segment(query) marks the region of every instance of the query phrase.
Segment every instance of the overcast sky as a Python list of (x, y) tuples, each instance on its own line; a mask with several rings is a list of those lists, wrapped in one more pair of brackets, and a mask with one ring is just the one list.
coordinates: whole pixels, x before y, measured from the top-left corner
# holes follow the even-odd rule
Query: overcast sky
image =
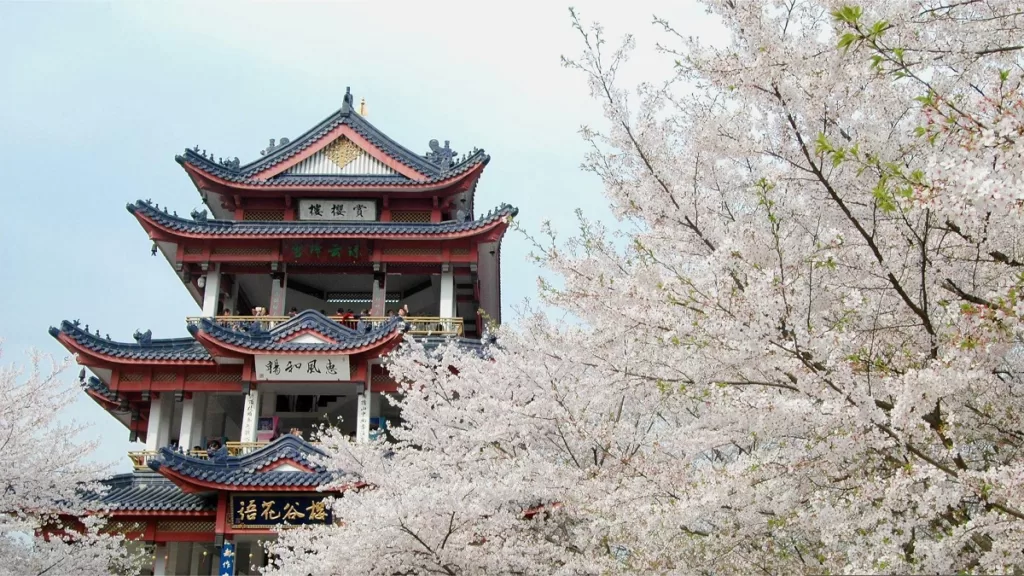
[[(602, 127), (601, 108), (590, 100), (584, 77), (560, 66), (560, 55), (576, 56), (582, 46), (569, 21), (567, 5), (550, 1), (278, 4), (0, 2), (0, 167), (0, 278), (4, 279), (0, 336), (6, 339), (4, 362), (24, 361), (23, 351), (33, 346), (60, 359), (68, 354), (45, 330), (65, 319), (78, 319), (118, 340), (130, 341), (134, 329), (152, 329), (155, 338), (187, 336), (184, 318), (200, 311), (164, 258), (150, 256), (150, 241), (124, 205), (147, 197), (184, 215), (202, 202), (174, 155), (193, 145), (246, 162), (256, 158), (270, 138), (295, 137), (340, 107), (346, 86), (367, 102), (370, 122), (409, 148), (425, 153), (429, 139), (449, 140), (458, 153), (480, 146), (492, 156), (476, 194), (479, 213), (506, 201), (520, 209), (519, 221), (534, 232), (544, 218), (569, 232), (577, 206), (596, 217), (609, 217), (598, 180), (578, 169), (585, 149), (576, 132), (583, 123)], [(659, 33), (650, 23), (653, 13), (669, 18), (683, 33), (699, 35), (708, 29), (708, 19), (692, 0), (576, 3), (584, 19), (601, 21), (610, 37), (634, 31), (639, 43), (629, 79), (664, 78), (673, 60), (651, 54)], [(537, 270), (526, 263), (526, 242), (514, 232), (507, 235), (502, 255), (505, 317), (510, 306), (535, 295)], [(69, 415), (92, 424), (91, 435), (105, 438), (98, 455), (127, 471), (128, 431), (83, 395)]]

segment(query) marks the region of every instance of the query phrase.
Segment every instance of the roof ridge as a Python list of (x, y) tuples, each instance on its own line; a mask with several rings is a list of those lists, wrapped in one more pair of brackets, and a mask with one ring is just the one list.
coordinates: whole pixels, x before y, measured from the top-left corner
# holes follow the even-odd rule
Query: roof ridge
[[(444, 177), (480, 160), (486, 163), (489, 159), (483, 149), (475, 148), (460, 161), (454, 162), (453, 153), (445, 140), (444, 154), (437, 158), (432, 157), (433, 152), (420, 154), (398, 142), (346, 104), (339, 109), (334, 111), (295, 138), (282, 145), (275, 146), (263, 156), (241, 165), (238, 158), (217, 161), (212, 153), (208, 157), (204, 148), (201, 153), (198, 145), (186, 149), (184, 154), (175, 156), (178, 163), (190, 163), (199, 167), (205, 166), (217, 175), (233, 177), (237, 180), (251, 180), (255, 175), (281, 163), (308, 148), (339, 126), (346, 125), (388, 156), (425, 176), (428, 182)], [(427, 145), (433, 149), (438, 142), (432, 139)], [(447, 167), (437, 161), (451, 162)], [(413, 182), (424, 182), (420, 180), (407, 179)]]
[[(283, 347), (290, 351), (343, 351), (360, 349), (381, 341), (405, 325), (401, 317), (396, 317), (380, 324), (366, 332), (361, 333), (343, 326), (337, 322), (314, 310), (305, 310), (302, 316), (292, 318), (268, 330), (264, 329), (258, 319), (248, 323), (249, 328), (246, 332), (221, 325), (216, 318), (201, 318), (198, 323), (189, 326), (189, 331), (194, 335), (201, 331), (206, 333), (216, 340), (238, 346), (256, 348), (263, 350), (279, 350)], [(313, 329), (335, 341), (334, 343), (296, 343), (284, 338), (305, 329)]]
[[(285, 434), (252, 452), (238, 456), (229, 455), (210, 458), (199, 458), (173, 450), (169, 447), (160, 448), (157, 455), (150, 461), (150, 468), (156, 473), (163, 466), (185, 465), (202, 469), (226, 469), (246, 471), (247, 468), (259, 468), (280, 459), (292, 457), (298, 454), (304, 461), (306, 456), (327, 457), (327, 452), (300, 437), (289, 434)], [(315, 473), (325, 471), (326, 467), (316, 462), (310, 461)], [(304, 474), (310, 474), (310, 472), (300, 472)]]
[[(452, 220), (437, 222), (424, 222), (412, 223), (373, 221), (335, 221), (327, 220), (323, 221), (297, 220), (233, 220), (209, 218), (200, 220), (179, 216), (176, 212), (168, 213), (166, 206), (162, 212), (157, 204), (141, 199), (134, 203), (126, 203), (126, 209), (133, 214), (140, 210), (167, 220), (180, 222), (186, 224), (201, 224), (209, 226), (220, 226), (231, 227), (270, 224), (277, 226), (294, 227), (313, 224), (320, 226), (332, 226), (343, 227), (347, 226), (396, 227), (408, 226), (412, 224), (421, 227), (439, 227), (456, 221)], [(513, 216), (518, 215), (518, 208), (506, 203), (501, 203), (482, 216), (469, 222), (481, 222), (504, 211), (511, 211)]]
[(280, 163), (279, 156), (287, 156), (289, 152), (296, 148), (303, 148), (302, 144), (317, 132), (325, 128), (329, 130), (334, 128), (333, 124), (342, 122), (345, 116), (344, 107), (335, 111), (294, 139), (290, 139), (288, 143), (282, 146), (275, 147), (270, 153), (238, 167), (237, 171), (242, 174), (258, 172), (266, 168)]
[(142, 223), (144, 227), (154, 226), (172, 233), (203, 237), (209, 236), (234, 237), (249, 239), (267, 237), (339, 240), (343, 238), (406, 237), (458, 235), (469, 236), (485, 232), (487, 228), (499, 224), (507, 217), (513, 218), (518, 215), (518, 209), (508, 204), (502, 204), (483, 215), (469, 220), (448, 220), (440, 222), (418, 222), (414, 223), (367, 221), (336, 221), (284, 220), (263, 221), (207, 219), (204, 214), (196, 214), (191, 220), (166, 211), (159, 211), (153, 204), (140, 200), (126, 206), (127, 210), (138, 218), (148, 221)]
[(98, 331), (94, 334), (87, 330), (88, 326), (84, 329), (75, 321), (62, 320), (60, 328), (52, 327), (48, 330), (52, 336), (56, 337), (59, 333), (72, 334), (84, 337), (107, 344), (112, 344), (124, 347), (147, 348), (162, 348), (185, 347), (196, 343), (195, 339), (189, 336), (175, 338), (151, 339), (144, 342), (138, 341), (134, 342), (121, 341), (101, 336)]
[[(353, 120), (348, 124), (358, 132), (357, 126), (366, 130), (395, 148), (402, 155), (387, 154), (410, 167), (418, 170), (428, 176), (439, 176), (444, 172), (439, 165), (432, 162), (423, 155), (418, 154), (390, 137), (361, 115), (353, 111), (350, 116), (345, 117)], [(377, 144), (371, 140), (371, 144)], [(387, 149), (382, 149), (387, 153)]]

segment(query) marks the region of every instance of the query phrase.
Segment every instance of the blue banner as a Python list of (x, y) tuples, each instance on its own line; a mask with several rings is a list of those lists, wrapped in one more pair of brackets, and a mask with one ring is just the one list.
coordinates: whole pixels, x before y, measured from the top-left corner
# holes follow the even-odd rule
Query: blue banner
[(223, 576), (235, 576), (235, 561), (236, 557), (235, 552), (235, 545), (231, 542), (225, 541), (222, 546), (219, 561), (218, 575)]
[(231, 495), (231, 523), (233, 528), (266, 528), (286, 524), (294, 525), (317, 524), (329, 524), (333, 522), (333, 517), (324, 500), (324, 496), (268, 495)]

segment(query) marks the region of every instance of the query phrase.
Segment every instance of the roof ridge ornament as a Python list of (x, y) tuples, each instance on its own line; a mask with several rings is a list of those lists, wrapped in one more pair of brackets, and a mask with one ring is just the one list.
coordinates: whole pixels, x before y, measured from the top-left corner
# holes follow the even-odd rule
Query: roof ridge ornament
[(143, 332), (137, 330), (133, 333), (133, 337), (140, 346), (146, 346), (152, 344), (152, 330), (148, 329), (147, 331)]
[(343, 105), (341, 111), (342, 115), (348, 114), (352, 112), (353, 102), (353, 96), (351, 92), (350, 87), (346, 87), (346, 92), (343, 98)]
[(208, 221), (208, 214), (206, 209), (200, 211), (196, 209), (193, 209), (190, 214), (190, 215), (195, 222), (203, 223)]
[(430, 151), (425, 154), (426, 159), (440, 168), (442, 175), (454, 165), (454, 158), (459, 154), (450, 148), (450, 141), (445, 140), (443, 149), (439, 144), (439, 140), (433, 139), (429, 141)]
[[(285, 146), (290, 143), (290, 139), (286, 137), (282, 137), (279, 142), (275, 144), (276, 139), (273, 138), (269, 139), (269, 144), (267, 148), (259, 152), (262, 157), (270, 154), (277, 149)], [(238, 158), (236, 157), (232, 162), (233, 167), (237, 170), (239, 166)]]

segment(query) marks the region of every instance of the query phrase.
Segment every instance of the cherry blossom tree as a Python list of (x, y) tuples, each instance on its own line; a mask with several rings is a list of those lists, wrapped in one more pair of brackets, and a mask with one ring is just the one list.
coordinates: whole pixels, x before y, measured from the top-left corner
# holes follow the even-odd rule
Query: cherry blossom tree
[(339, 526), (287, 530), (273, 547), (279, 573), (458, 574), (1009, 572), (1024, 570), (1024, 386), (1021, 381), (1024, 271), (1024, 99), (1021, 92), (1024, 15), (1017, 0), (706, 0), (732, 38), (718, 47), (680, 34), (668, 20), (655, 19), (661, 53), (675, 55), (676, 66), (664, 81), (631, 87), (618, 80), (636, 43), (632, 37), (610, 50), (601, 29), (572, 18), (585, 49), (565, 65), (583, 74), (606, 116), (602, 126), (581, 130), (592, 149), (583, 166), (599, 176), (618, 221), (613, 229), (579, 214), (579, 232), (564, 240), (548, 225), (536, 240), (534, 257), (556, 278), (538, 284), (547, 311), (525, 307), (515, 326), (501, 328), (483, 351), (407, 344), (388, 366), (404, 382), (403, 425), (392, 432), (396, 442), (355, 446), (330, 429), (323, 434), (333, 467), (348, 473), (329, 488), (350, 487), (332, 506)]
[(0, 365), (0, 522), (0, 575), (93, 574), (127, 573), (135, 570), (135, 558), (123, 544), (121, 537), (102, 532), (104, 522), (101, 516), (84, 516), (87, 511), (98, 511), (87, 499), (88, 494), (99, 495), (103, 488), (97, 481), (108, 471), (106, 466), (87, 460), (96, 444), (76, 442), (83, 429), (79, 424), (60, 422), (59, 417), (81, 391), (60, 379), (66, 363), (42, 370), (43, 356), (32, 352), (29, 373), (14, 365)]

